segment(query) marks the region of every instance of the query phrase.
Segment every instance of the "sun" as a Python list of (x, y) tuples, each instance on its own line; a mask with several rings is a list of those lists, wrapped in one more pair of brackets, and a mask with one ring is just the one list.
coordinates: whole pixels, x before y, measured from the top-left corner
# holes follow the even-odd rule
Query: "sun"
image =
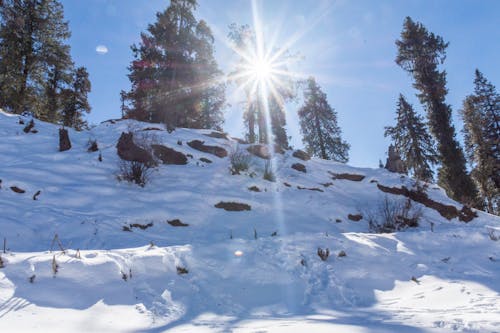
[(271, 78), (273, 74), (273, 64), (266, 59), (262, 59), (256, 58), (249, 64), (250, 70), (257, 81), (269, 81)]

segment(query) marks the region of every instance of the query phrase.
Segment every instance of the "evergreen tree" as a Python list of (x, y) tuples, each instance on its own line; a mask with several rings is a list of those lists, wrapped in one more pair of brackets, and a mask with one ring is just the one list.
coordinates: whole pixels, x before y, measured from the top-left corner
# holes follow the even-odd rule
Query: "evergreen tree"
[(88, 94), (91, 89), (91, 84), (88, 77), (88, 73), (84, 67), (80, 67), (75, 70), (73, 74), (71, 87), (64, 90), (62, 94), (63, 96), (62, 123), (65, 126), (73, 127), (78, 130), (81, 130), (87, 127), (87, 123), (83, 118), (84, 113), (90, 113), (91, 108), (88, 102)]
[(427, 133), (427, 129), (422, 118), (416, 114), (412, 107), (406, 100), (403, 95), (400, 94), (397, 106), (396, 126), (392, 127), (385, 127), (385, 137), (390, 136), (393, 140), (396, 151), (402, 158), (407, 170), (412, 172), (415, 178), (424, 181), (432, 182), (433, 174), (430, 164), (437, 164), (437, 156), (431, 136)]
[(70, 35), (67, 23), (64, 19), (62, 5), (56, 0), (5, 0), (0, 6), (1, 25), (0, 30), (0, 86), (2, 98), (0, 106), (14, 113), (20, 113), (24, 111), (32, 111), (37, 117), (53, 122), (57, 120), (56, 113), (58, 106), (58, 99), (62, 84), (66, 83), (72, 65), (69, 54), (69, 46), (63, 43)]
[(211, 30), (204, 21), (197, 21), (193, 13), (197, 5), (196, 0), (172, 0), (169, 7), (163, 12), (157, 13), (157, 19), (155, 23), (148, 26), (147, 33), (141, 33), (141, 44), (131, 46), (135, 59), (131, 64), (129, 78), (132, 84), (131, 90), (125, 96), (131, 105), (127, 110), (127, 117), (145, 121), (165, 123), (170, 130), (176, 127), (187, 127), (196, 128), (208, 126), (216, 128), (220, 128), (222, 121), (222, 109), (225, 104), (225, 92), (224, 87), (220, 80), (221, 73), (217, 66), (213, 54), (213, 46), (214, 40)]
[(446, 55), (445, 51), (448, 45), (441, 37), (429, 32), (421, 23), (415, 23), (411, 18), (407, 16), (401, 35), (401, 39), (396, 41), (398, 52), (396, 63), (414, 77), (414, 87), (420, 92), (417, 96), (426, 109), (430, 131), (436, 140), (441, 166), (438, 172), (438, 183), (446, 190), (448, 195), (454, 199), (469, 204), (477, 204), (477, 191), (471, 179), (466, 170), (465, 159), (462, 149), (456, 139), (455, 129), (451, 123), (451, 107), (444, 101), (447, 93), (446, 84), (446, 72), (438, 70), (438, 64), (443, 63)]
[(463, 109), (460, 111), (464, 122), (464, 137), (466, 152), (472, 167), (472, 176), (478, 186), (480, 195), (482, 200), (485, 204), (489, 213), (500, 215), (500, 96), (493, 85), (487, 80), (479, 70), (476, 70), (474, 83), (475, 85), (474, 94), (467, 96), (463, 103)]
[(333, 108), (329, 105), (325, 94), (316, 82), (314, 78), (307, 79), (307, 87), (304, 92), (304, 104), (298, 112), (303, 137), (303, 141), (308, 151), (312, 154), (321, 158), (342, 162), (348, 162), (348, 156), (349, 144), (342, 140), (341, 135), (341, 131), (337, 123), (337, 114)]
[[(229, 28), (228, 36), (240, 58), (239, 62), (231, 75), (234, 81), (243, 89), (246, 96), (246, 109), (243, 116), (247, 129), (247, 140), (251, 143), (257, 142), (262, 143), (268, 143), (272, 142), (278, 146), (285, 149), (289, 147), (286, 131), (286, 121), (285, 104), (295, 98), (295, 83), (288, 74), (286, 63), (291, 57), (286, 51), (281, 55), (278, 64), (274, 64), (272, 70), (272, 79), (265, 83), (258, 78), (252, 78), (254, 67), (257, 60), (257, 49), (255, 33), (246, 25), (238, 26), (233, 23)], [(265, 84), (265, 89), (261, 86)]]

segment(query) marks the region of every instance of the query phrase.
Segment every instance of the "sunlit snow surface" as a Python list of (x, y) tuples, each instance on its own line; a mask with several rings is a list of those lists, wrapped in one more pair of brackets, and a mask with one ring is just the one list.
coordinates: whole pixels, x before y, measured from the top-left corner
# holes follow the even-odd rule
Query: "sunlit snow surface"
[[(369, 234), (366, 218), (356, 223), (347, 219), (348, 214), (373, 212), (384, 195), (372, 180), (387, 186), (411, 186), (411, 180), (381, 169), (361, 169), (316, 159), (305, 162), (292, 157), (292, 150), (276, 157), (277, 183), (262, 180), (263, 161), (255, 157), (251, 171), (256, 175), (230, 175), (228, 158), (221, 158), (189, 148), (186, 142), (196, 139), (231, 150), (237, 147), (236, 141), (207, 137), (207, 130), (140, 131), (144, 128), (162, 126), (128, 121), (101, 124), (89, 131), (70, 133), (73, 149), (58, 153), (58, 127), (35, 120), (37, 133), (24, 133), (17, 116), (0, 113), (0, 240), (7, 239), (8, 254), (1, 254), (5, 265), (0, 271), (0, 332), (307, 332), (500, 332), (500, 241), (490, 240), (489, 232), (500, 236), (500, 219), (483, 213), (471, 223), (448, 221), (432, 210), (425, 209), (419, 228), (393, 234)], [(116, 180), (118, 159), (115, 146), (120, 133), (129, 130), (146, 133), (157, 142), (193, 156), (185, 166), (161, 166), (153, 171), (150, 182), (143, 188)], [(220, 200), (251, 204), (251, 211), (229, 212), (214, 207)], [(364, 181), (332, 180), (328, 171), (366, 175)], [(427, 191), (433, 199), (449, 204), (457, 204), (445, 197), (441, 189), (431, 185)], [(98, 153), (87, 153), (86, 146), (89, 139), (97, 139), (104, 161), (98, 162)], [(123, 231), (123, 227), (133, 223), (150, 224), (154, 226), (145, 230)], [(55, 244), (53, 253), (48, 251), (56, 233), (67, 250), (64, 255)], [(316, 253), (318, 247), (330, 248), (331, 256), (323, 263)], [(290, 167), (294, 162), (306, 165), (307, 173), (298, 172)], [(165, 222), (178, 218), (189, 227), (174, 227)], [(24, 194), (13, 193), (11, 185), (27, 190)], [(54, 256), (59, 268), (54, 277), (52, 266)], [(177, 267), (187, 268), (188, 274), (177, 274)], [(324, 191), (300, 190), (296, 187), (319, 188)], [(277, 190), (282, 205), (275, 207)], [(248, 191), (255, 184), (262, 192)], [(31, 198), (39, 189), (41, 193), (36, 201)], [(213, 163), (201, 162), (201, 156), (210, 159)], [(336, 257), (341, 250), (348, 254), (344, 257)]]

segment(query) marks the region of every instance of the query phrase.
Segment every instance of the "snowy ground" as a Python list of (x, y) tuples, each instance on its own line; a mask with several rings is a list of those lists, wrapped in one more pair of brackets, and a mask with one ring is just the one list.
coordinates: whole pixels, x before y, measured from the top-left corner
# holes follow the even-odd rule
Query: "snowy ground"
[[(70, 132), (73, 149), (58, 153), (58, 127), (36, 121), (36, 133), (24, 133), (18, 117), (0, 112), (0, 241), (6, 237), (8, 252), (0, 255), (6, 267), (0, 269), (0, 332), (164, 332), (301, 332), (313, 330), (320, 332), (500, 332), (500, 242), (491, 239), (500, 236), (500, 218), (482, 213), (470, 223), (444, 219), (434, 210), (415, 204), (423, 213), (418, 228), (390, 234), (369, 234), (367, 217), (375, 214), (386, 195), (379, 190), (375, 181), (386, 186), (412, 186), (412, 181), (381, 169), (362, 169), (315, 159), (305, 162), (293, 157), (292, 150), (276, 157), (277, 183), (262, 180), (264, 161), (255, 156), (251, 170), (254, 174), (230, 175), (229, 160), (192, 149), (185, 142), (196, 139), (231, 150), (236, 149), (236, 141), (208, 137), (204, 130), (140, 131), (152, 125), (129, 121), (102, 124), (87, 132)], [(144, 187), (117, 181), (118, 161), (115, 145), (122, 131), (146, 133), (155, 141), (193, 156), (185, 166), (162, 165), (153, 171), (150, 182)], [(213, 207), (220, 201), (233, 201), (249, 204), (252, 211), (230, 212)], [(434, 185), (429, 185), (428, 194), (434, 200), (462, 208)], [(366, 175), (362, 181), (334, 180), (329, 172)], [(88, 153), (86, 147), (89, 139), (97, 139), (103, 161), (98, 161), (98, 152)], [(134, 223), (154, 225), (144, 230), (123, 231), (123, 227)], [(323, 262), (316, 253), (318, 247), (329, 248), (331, 255)], [(67, 250), (64, 254), (57, 245), (49, 252), (55, 233)], [(293, 163), (304, 163), (308, 173), (298, 172), (290, 167)], [(175, 219), (188, 223), (188, 227), (173, 227), (166, 222)], [(358, 222), (350, 221), (347, 214), (360, 214), (365, 217)], [(27, 191), (21, 194), (13, 192), (11, 185)], [(188, 274), (178, 274), (177, 267), (187, 268)], [(402, 197), (387, 195), (392, 201), (402, 201)], [(250, 186), (257, 186), (262, 192), (248, 191)], [(57, 273), (52, 272), (54, 260), (58, 267)], [(214, 163), (201, 162), (203, 156)], [(342, 251), (346, 253), (345, 258), (336, 256)], [(31, 197), (40, 190), (36, 201)]]

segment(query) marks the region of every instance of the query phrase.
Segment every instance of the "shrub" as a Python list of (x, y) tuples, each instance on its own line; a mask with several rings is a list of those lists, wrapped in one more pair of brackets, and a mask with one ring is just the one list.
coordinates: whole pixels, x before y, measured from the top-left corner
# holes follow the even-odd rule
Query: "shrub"
[(180, 266), (176, 266), (177, 274), (181, 275), (183, 274), (187, 274), (189, 271), (185, 268)]
[(252, 158), (251, 155), (240, 149), (236, 148), (237, 149), (233, 151), (229, 154), (230, 164), (231, 162), (230, 170), (232, 175), (236, 175), (240, 174), (240, 172), (246, 171), (249, 169)]
[(142, 187), (144, 187), (149, 180), (151, 170), (151, 166), (147, 164), (142, 162), (121, 160), (119, 166), (119, 173), (117, 177), (119, 181), (124, 180), (134, 183)]
[(385, 196), (384, 200), (380, 203), (376, 211), (367, 214), (370, 231), (377, 233), (389, 233), (406, 229), (406, 228), (418, 226), (418, 222), (422, 214), (420, 209), (416, 209), (413, 207), (411, 199), (408, 198), (403, 201), (398, 201), (392, 200)]
[(98, 151), (98, 147), (97, 140), (95, 139), (89, 139), (89, 140), (87, 144), (87, 151), (90, 152), (94, 152)]

